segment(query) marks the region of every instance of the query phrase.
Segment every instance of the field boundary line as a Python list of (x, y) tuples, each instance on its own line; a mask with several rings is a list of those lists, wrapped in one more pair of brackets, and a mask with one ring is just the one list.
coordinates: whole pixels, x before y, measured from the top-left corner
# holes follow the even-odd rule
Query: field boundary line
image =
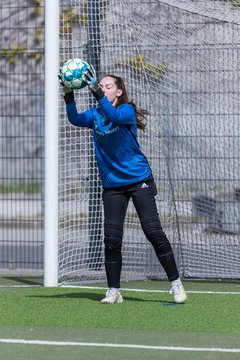
[[(217, 294), (236, 295), (240, 295), (240, 291), (238, 292), (217, 291), (204, 291), (186, 290), (187, 293), (206, 294)], [(169, 293), (169, 291), (168, 290), (164, 290), (138, 289), (125, 288), (121, 288), (122, 291), (142, 292), (151, 293)], [(85, 286), (69, 285), (64, 285), (60, 287), (67, 288), (72, 288), (89, 289), (106, 290), (106, 288), (104, 287)]]
[[(240, 290), (239, 292), (227, 291), (207, 291), (187, 290), (187, 293), (192, 294), (206, 294), (227, 295), (240, 295)], [(137, 292), (152, 293), (169, 293), (169, 291), (167, 290), (142, 289), (122, 288), (120, 289), (123, 291)], [(105, 287), (86, 286), (78, 285), (62, 285), (57, 288), (73, 288), (71, 289), (77, 288), (81, 289), (100, 290), (107, 290), (107, 288)], [(44, 288), (43, 285), (0, 285), (0, 288)]]
[(158, 345), (149, 345), (127, 344), (101, 343), (81, 342), (74, 342), (52, 341), (38, 340), (16, 339), (0, 338), (0, 343), (16, 344), (31, 345), (38, 345), (47, 346), (45, 345), (54, 346), (63, 346), (96, 347), (119, 348), (143, 349), (148, 350), (154, 350), (177, 351), (184, 351), (205, 352), (211, 352), (234, 353), (240, 353), (240, 348), (216, 348), (194, 347), (168, 346)]

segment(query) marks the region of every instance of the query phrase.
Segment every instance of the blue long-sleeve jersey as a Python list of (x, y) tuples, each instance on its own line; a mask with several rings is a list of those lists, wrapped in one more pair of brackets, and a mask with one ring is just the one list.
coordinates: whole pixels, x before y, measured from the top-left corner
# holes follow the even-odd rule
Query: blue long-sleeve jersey
[(151, 169), (146, 158), (139, 147), (138, 143), (136, 139), (137, 133), (136, 115), (132, 104), (124, 104), (116, 108), (110, 103), (105, 95), (99, 102), (100, 108), (95, 107), (78, 114), (75, 101), (66, 104), (68, 118), (71, 124), (80, 127), (86, 127), (92, 129), (95, 148), (95, 152), (103, 188), (111, 188), (133, 184), (145, 179), (151, 175)]

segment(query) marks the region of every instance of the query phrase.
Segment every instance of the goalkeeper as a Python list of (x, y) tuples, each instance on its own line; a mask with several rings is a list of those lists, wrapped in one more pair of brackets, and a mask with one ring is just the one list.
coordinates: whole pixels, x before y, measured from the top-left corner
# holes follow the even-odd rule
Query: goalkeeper
[(187, 297), (180, 279), (171, 245), (165, 233), (162, 228), (155, 200), (157, 190), (149, 163), (140, 148), (137, 139), (137, 130), (145, 130), (147, 110), (139, 109), (133, 101), (129, 101), (124, 83), (121, 77), (113, 75), (106, 75), (97, 83), (95, 70), (91, 67), (85, 74), (85, 81), (88, 85), (99, 106), (92, 108), (78, 114), (73, 90), (64, 86), (64, 97), (68, 119), (75, 126), (92, 129), (96, 156), (103, 188), (104, 222), (105, 266), (108, 288), (105, 298), (100, 301), (105, 304), (122, 303), (123, 299), (120, 290), (120, 279), (122, 264), (122, 250), (123, 226), (128, 204), (131, 197), (141, 223), (145, 236), (152, 245), (159, 261), (164, 269), (171, 284), (171, 290), (175, 303), (184, 303)]

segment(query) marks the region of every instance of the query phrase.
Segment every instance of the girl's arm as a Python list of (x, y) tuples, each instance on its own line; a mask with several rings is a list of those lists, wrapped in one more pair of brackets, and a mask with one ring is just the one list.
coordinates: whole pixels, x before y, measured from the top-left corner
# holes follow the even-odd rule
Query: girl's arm
[(113, 106), (106, 96), (104, 96), (98, 101), (101, 108), (104, 114), (109, 121), (115, 124), (132, 124), (136, 122), (136, 116), (135, 111), (132, 105), (130, 104), (124, 104), (117, 108)]
[(115, 124), (136, 124), (136, 116), (135, 111), (132, 105), (128, 104), (124, 104), (118, 108), (114, 107), (104, 94), (96, 79), (96, 74), (94, 68), (90, 67), (87, 74), (85, 72), (85, 76), (84, 80), (88, 85), (94, 97), (95, 97), (108, 121), (109, 121)]
[(93, 121), (92, 120), (92, 111), (90, 110), (80, 113), (78, 113), (76, 106), (76, 104), (74, 98), (74, 94), (75, 93), (72, 92), (65, 94), (64, 99), (66, 104), (66, 108), (68, 119), (71, 124), (79, 127), (83, 127), (92, 128)]

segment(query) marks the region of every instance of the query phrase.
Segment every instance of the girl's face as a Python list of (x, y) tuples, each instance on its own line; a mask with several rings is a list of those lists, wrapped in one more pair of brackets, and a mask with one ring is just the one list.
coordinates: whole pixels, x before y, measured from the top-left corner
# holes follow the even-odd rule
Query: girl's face
[(107, 77), (103, 77), (100, 81), (99, 84), (104, 94), (112, 104), (114, 106), (115, 106), (118, 100), (118, 97), (122, 95), (123, 91), (117, 87), (116, 82), (115, 84), (115, 79), (109, 76), (105, 76)]

